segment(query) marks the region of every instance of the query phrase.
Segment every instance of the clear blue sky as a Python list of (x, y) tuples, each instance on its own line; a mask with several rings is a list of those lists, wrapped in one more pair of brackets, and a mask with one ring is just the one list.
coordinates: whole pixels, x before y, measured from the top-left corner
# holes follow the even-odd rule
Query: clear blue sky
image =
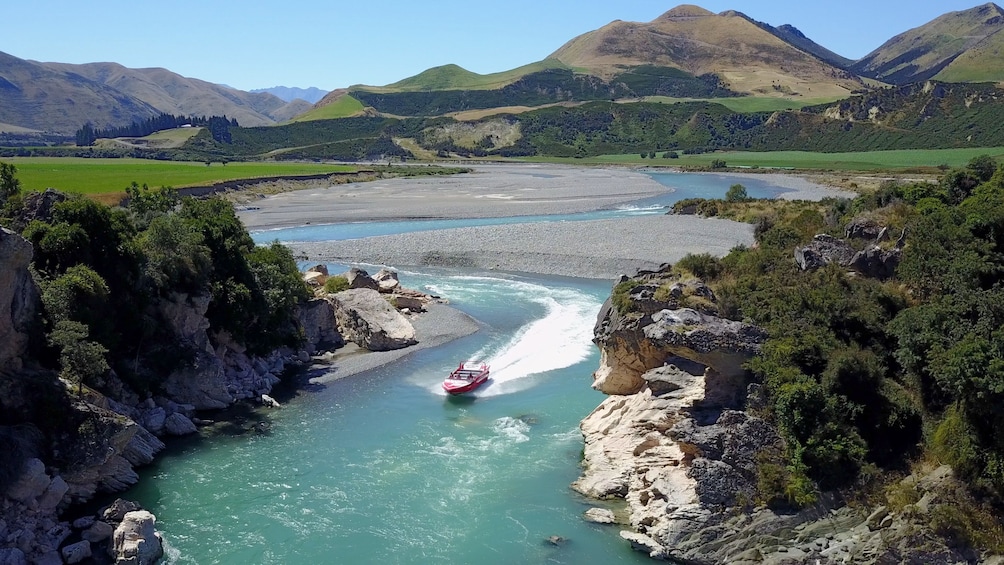
[[(129, 67), (164, 67), (180, 74), (247, 90), (278, 85), (332, 89), (357, 84), (386, 85), (434, 66), (453, 63), (478, 73), (498, 72), (542, 59), (571, 38), (616, 20), (649, 21), (674, 7), (679, 2), (644, 0), (301, 0), (260, 2), (255, 0), (25, 0), (4, 3), (0, 50), (25, 59), (74, 63), (113, 61)], [(978, 6), (978, 0), (709, 0), (695, 3), (714, 12), (734, 9), (776, 26), (789, 22), (821, 45), (849, 58), (860, 58), (896, 34), (925, 23), (946, 12)]]

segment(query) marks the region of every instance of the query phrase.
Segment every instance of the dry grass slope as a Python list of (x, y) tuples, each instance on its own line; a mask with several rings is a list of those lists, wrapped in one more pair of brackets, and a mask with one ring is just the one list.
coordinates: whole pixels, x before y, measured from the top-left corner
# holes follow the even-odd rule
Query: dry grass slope
[(572, 67), (584, 69), (603, 77), (611, 77), (623, 68), (645, 64), (676, 67), (696, 75), (715, 73), (723, 77), (733, 90), (764, 96), (830, 98), (845, 96), (863, 85), (857, 78), (802, 51), (758, 26), (738, 12), (727, 12), (717, 15), (696, 6), (685, 5), (675, 8), (649, 23), (616, 21), (598, 30), (584, 34), (568, 42), (551, 56)]

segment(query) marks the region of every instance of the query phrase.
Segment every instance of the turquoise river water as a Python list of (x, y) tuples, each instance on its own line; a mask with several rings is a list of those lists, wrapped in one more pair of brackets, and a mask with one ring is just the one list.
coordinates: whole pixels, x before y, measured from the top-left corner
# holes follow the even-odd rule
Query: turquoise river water
[[(321, 385), (301, 387), (281, 409), (268, 412), (271, 427), (267, 433), (221, 434), (175, 442), (153, 465), (143, 470), (140, 484), (125, 495), (155, 513), (168, 545), (168, 563), (525, 564), (582, 564), (649, 563), (618, 536), (618, 528), (584, 522), (583, 511), (601, 503), (585, 500), (568, 487), (580, 472), (582, 441), (577, 424), (605, 398), (589, 386), (600, 355), (591, 341), (595, 317), (613, 281), (447, 270), (402, 270), (398, 272), (404, 285), (440, 295), (482, 323), (478, 333), (436, 348), (419, 351), (376, 370)], [(677, 190), (619, 210), (565, 217), (527, 217), (518, 221), (561, 221), (659, 212), (677, 199), (695, 196), (721, 197), (734, 180), (712, 175), (654, 175)], [(435, 223), (413, 222), (316, 226), (255, 234), (259, 241), (329, 239), (475, 225), (474, 220)], [(492, 380), (472, 395), (448, 398), (439, 388), (443, 378), (461, 359), (487, 359), (492, 365)], [(773, 196), (782, 191), (761, 182), (743, 182), (752, 196)], [(551, 535), (568, 540), (558, 546), (545, 541)]]

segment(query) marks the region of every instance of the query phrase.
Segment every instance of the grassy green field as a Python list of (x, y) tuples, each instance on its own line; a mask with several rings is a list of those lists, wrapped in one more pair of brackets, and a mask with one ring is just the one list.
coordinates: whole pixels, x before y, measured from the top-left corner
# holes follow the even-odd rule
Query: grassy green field
[(227, 164), (213, 163), (210, 167), (203, 163), (158, 161), (126, 158), (110, 159), (28, 157), (3, 159), (17, 167), (17, 175), (25, 190), (42, 190), (51, 187), (66, 191), (87, 194), (98, 194), (121, 193), (133, 181), (153, 187), (170, 186), (175, 188), (209, 184), (222, 181), (288, 175), (305, 175), (340, 172), (353, 172), (359, 169), (353, 166), (304, 163), (236, 162)]
[(641, 158), (640, 154), (610, 155), (579, 159), (533, 158), (527, 160), (546, 162), (597, 164), (624, 164), (658, 166), (709, 166), (713, 160), (724, 160), (729, 167), (750, 167), (827, 170), (873, 171), (933, 168), (943, 164), (952, 167), (962, 166), (977, 155), (988, 154), (998, 160), (1004, 160), (1004, 147), (924, 150), (904, 150), (846, 153), (825, 153), (790, 151), (768, 152), (721, 152), (696, 155), (682, 155), (677, 159), (662, 158), (663, 152), (657, 152), (655, 159)]
[(703, 101), (721, 104), (734, 112), (741, 113), (776, 111), (791, 109), (798, 109), (808, 106), (832, 102), (838, 99), (830, 98), (790, 99), (771, 97), (761, 97), (751, 96), (703, 99), (683, 98), (676, 98), (661, 96), (651, 96), (642, 98), (644, 102), (663, 103), (675, 103), (680, 102)]
[(333, 102), (324, 106), (312, 109), (294, 118), (292, 122), (298, 122), (341, 118), (354, 116), (359, 113), (364, 109), (364, 105), (356, 99), (347, 94), (345, 94)]

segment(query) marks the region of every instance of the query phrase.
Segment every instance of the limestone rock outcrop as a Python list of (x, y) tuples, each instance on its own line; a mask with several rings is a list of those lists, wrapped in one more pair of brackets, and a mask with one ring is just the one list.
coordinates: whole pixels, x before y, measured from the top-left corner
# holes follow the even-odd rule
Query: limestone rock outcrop
[(23, 364), (23, 358), (29, 339), (30, 328), (34, 322), (39, 301), (39, 291), (28, 269), (32, 257), (33, 251), (30, 243), (20, 236), (4, 228), (0, 228), (0, 370), (19, 370)]
[(117, 565), (152, 565), (164, 555), (162, 537), (155, 529), (156, 521), (154, 515), (144, 510), (137, 510), (125, 514), (121, 522), (114, 532), (112, 545), (109, 552)]
[(345, 338), (368, 350), (381, 351), (400, 349), (417, 343), (415, 329), (409, 321), (385, 300), (378, 291), (366, 288), (348, 290), (332, 295), (330, 299), (333, 305), (338, 325)]
[[(691, 364), (700, 364), (707, 368), (710, 378), (733, 382), (734, 389), (729, 394), (739, 393), (745, 374), (740, 365), (757, 352), (766, 335), (760, 328), (724, 319), (683, 306), (686, 286), (690, 296), (698, 296), (702, 304), (712, 303), (714, 295), (705, 285), (692, 281), (681, 282), (667, 272), (646, 273), (628, 295), (632, 310), (623, 313), (613, 306), (612, 298), (601, 308), (594, 331), (594, 341), (601, 350), (600, 366), (594, 375), (593, 387), (607, 394), (615, 395), (639, 393), (647, 383), (642, 375), (648, 371), (678, 359)], [(667, 287), (666, 299), (659, 301), (654, 295), (661, 286)]]
[(943, 470), (910, 480), (919, 502), (896, 513), (880, 508), (844, 506), (835, 496), (824, 494), (817, 505), (789, 514), (753, 505), (758, 495), (757, 456), (782, 448), (781, 439), (773, 424), (744, 409), (757, 403), (758, 385), (748, 384), (740, 364), (758, 351), (766, 336), (761, 329), (682, 307), (667, 289), (679, 282), (665, 271), (640, 275), (627, 295), (628, 305), (619, 297), (622, 313), (608, 301), (599, 315), (594, 340), (601, 349), (600, 367), (594, 375), (594, 387), (610, 395), (579, 425), (584, 437), (583, 473), (571, 487), (589, 498), (622, 499), (627, 503), (627, 527), (620, 534), (632, 547), (657, 559), (690, 564), (720, 564), (869, 563), (974, 563), (965, 550), (953, 549), (935, 534), (918, 527), (914, 515), (930, 512), (940, 497), (951, 497), (950, 481)]

